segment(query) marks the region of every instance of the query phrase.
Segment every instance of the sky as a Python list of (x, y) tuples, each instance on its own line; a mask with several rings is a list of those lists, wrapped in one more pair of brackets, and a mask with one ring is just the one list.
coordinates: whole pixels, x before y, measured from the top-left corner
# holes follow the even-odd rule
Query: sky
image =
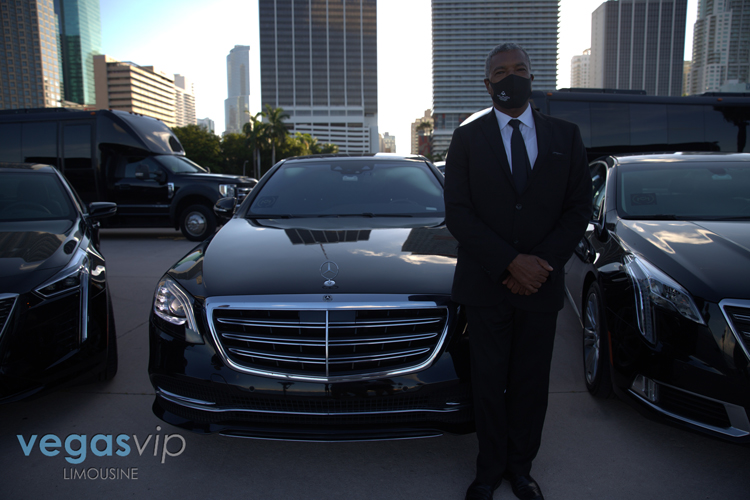
[[(224, 101), (227, 97), (226, 56), (235, 45), (250, 45), (251, 86), (250, 111), (254, 113), (261, 110), (260, 93), (258, 22), (258, 0), (100, 0), (103, 53), (120, 61), (128, 61), (141, 66), (152, 66), (168, 74), (179, 73), (192, 81), (195, 89), (197, 118), (209, 118), (214, 120), (217, 134), (224, 132)], [(432, 107), (431, 18), (430, 0), (377, 0), (378, 44), (378, 123), (380, 135), (387, 132), (396, 138), (397, 153), (410, 154), (410, 124)], [(570, 59), (590, 47), (591, 14), (604, 0), (561, 0), (558, 55), (558, 89), (570, 86)], [(692, 32), (697, 13), (697, 0), (688, 0), (685, 60), (692, 58)], [(490, 40), (488, 48), (501, 41)]]

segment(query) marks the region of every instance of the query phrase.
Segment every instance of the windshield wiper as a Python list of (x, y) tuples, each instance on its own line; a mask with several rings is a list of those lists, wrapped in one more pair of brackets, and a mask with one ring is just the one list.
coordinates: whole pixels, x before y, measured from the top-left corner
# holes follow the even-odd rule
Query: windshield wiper
[(382, 214), (378, 214), (366, 212), (367, 213), (349, 214), (323, 214), (316, 216), (322, 218), (331, 217), (335, 218), (342, 217), (365, 217), (369, 218), (380, 217), (412, 217), (415, 215), (409, 214), (394, 214), (388, 213)]
[(247, 214), (245, 218), (252, 219), (286, 219), (301, 218), (316, 217), (313, 215), (302, 215), (286, 214), (264, 215)]

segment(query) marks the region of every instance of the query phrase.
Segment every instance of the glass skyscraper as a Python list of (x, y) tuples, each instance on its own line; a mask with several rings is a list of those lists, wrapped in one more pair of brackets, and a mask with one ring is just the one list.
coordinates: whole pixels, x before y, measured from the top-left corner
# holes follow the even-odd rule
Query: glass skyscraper
[(61, 91), (61, 82), (62, 76), (59, 70), (58, 17), (54, 10), (52, 0), (0, 0), (0, 11), (3, 22), (4, 35), (0, 40), (0, 109), (9, 109), (47, 107), (58, 107), (62, 98)]
[(250, 89), (249, 56), (250, 46), (236, 45), (227, 56), (227, 98), (225, 102), (225, 133), (240, 133), (244, 124), (249, 122), (249, 103)]
[(447, 151), (453, 132), (465, 118), (477, 111), (492, 106), (492, 102), (483, 83), (485, 59), (494, 46), (503, 43), (516, 43), (524, 47), (530, 57), (531, 71), (534, 76), (533, 88), (537, 90), (554, 90), (556, 86), (558, 43), (559, 0), (432, 0), (433, 116), (434, 120), (433, 153), (443, 154)]
[(102, 53), (101, 21), (99, 0), (54, 0), (55, 10), (59, 18), (60, 42), (63, 78), (64, 100), (84, 105), (94, 105), (96, 101), (93, 57)]
[(264, 110), (267, 104), (274, 108), (282, 108), (289, 117), (286, 121), (292, 132), (309, 133), (321, 143), (329, 142), (338, 145), (340, 152), (365, 153), (378, 151), (377, 114), (377, 39), (376, 0), (259, 0), (261, 75), (261, 99)]
[[(724, 85), (734, 86), (734, 90), (747, 91), (750, 87), (750, 33), (750, 0), (727, 0), (723, 1), (707, 0), (698, 0), (698, 16), (694, 29), (694, 39), (689, 93), (693, 94), (721, 90)], [(740, 84), (740, 89), (735, 88)]]
[(677, 96), (682, 95), (682, 85), (685, 39), (687, 0), (610, 0), (600, 5), (592, 15), (592, 37), (590, 67), (592, 86), (598, 88), (645, 90), (648, 95)]

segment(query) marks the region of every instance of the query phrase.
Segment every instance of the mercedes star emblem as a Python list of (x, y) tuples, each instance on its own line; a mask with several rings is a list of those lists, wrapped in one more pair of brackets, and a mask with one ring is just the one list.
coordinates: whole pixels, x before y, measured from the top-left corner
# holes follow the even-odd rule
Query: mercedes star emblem
[(339, 271), (338, 265), (331, 261), (327, 261), (322, 264), (320, 270), (321, 274), (326, 280), (324, 286), (330, 287), (335, 285), (335, 281), (332, 280), (338, 275)]

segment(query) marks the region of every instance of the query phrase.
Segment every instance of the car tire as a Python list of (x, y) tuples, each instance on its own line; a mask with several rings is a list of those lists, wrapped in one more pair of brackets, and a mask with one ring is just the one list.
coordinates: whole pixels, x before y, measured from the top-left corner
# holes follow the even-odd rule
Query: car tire
[(107, 356), (105, 368), (100, 374), (100, 380), (105, 381), (113, 379), (117, 373), (118, 367), (118, 357), (117, 340), (114, 316), (111, 302), (111, 298), (108, 297), (108, 317), (107, 340)]
[(599, 285), (595, 281), (588, 288), (583, 305), (583, 364), (586, 386), (590, 394), (598, 398), (608, 398), (612, 392), (612, 383), (609, 358), (610, 358), (608, 337), (604, 323), (604, 313), (602, 297)]
[(188, 207), (181, 213), (180, 220), (180, 228), (184, 236), (191, 241), (203, 241), (215, 232), (217, 225), (217, 221), (216, 217), (209, 208), (203, 205), (197, 204)]

